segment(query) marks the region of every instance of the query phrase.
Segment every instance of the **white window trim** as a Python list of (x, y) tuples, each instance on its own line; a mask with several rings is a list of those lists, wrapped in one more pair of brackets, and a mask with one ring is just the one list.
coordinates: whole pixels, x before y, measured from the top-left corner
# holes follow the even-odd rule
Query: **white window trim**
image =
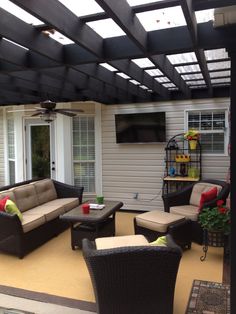
[[(229, 125), (228, 118), (229, 110), (227, 107), (219, 108), (213, 107), (215, 108), (207, 108), (201, 109), (203, 108), (195, 109), (185, 109), (184, 112), (184, 132), (187, 132), (188, 130), (188, 113), (191, 112), (207, 112), (212, 111), (210, 112), (219, 111), (224, 111), (225, 113), (225, 128), (224, 133), (225, 137), (224, 148), (224, 153), (217, 153), (211, 154), (202, 152), (202, 155), (208, 157), (213, 156), (218, 157), (223, 156), (221, 157), (228, 156), (229, 156), (228, 152), (229, 136)], [(209, 131), (209, 133), (217, 133), (217, 130), (211, 130), (213, 131)]]
[[(101, 119), (101, 104), (97, 103), (95, 105), (95, 113), (93, 114), (88, 114), (84, 113), (79, 116), (94, 117), (94, 122), (95, 128), (94, 126), (95, 138), (95, 162), (94, 160), (95, 166), (95, 192), (84, 192), (84, 195), (87, 196), (102, 195), (102, 144), (102, 140)], [(73, 155), (73, 151), (71, 155), (72, 157), (72, 164), (74, 165)], [(71, 124), (71, 135), (73, 131), (72, 126), (72, 122)], [(74, 183), (74, 175), (72, 172), (73, 181)]]

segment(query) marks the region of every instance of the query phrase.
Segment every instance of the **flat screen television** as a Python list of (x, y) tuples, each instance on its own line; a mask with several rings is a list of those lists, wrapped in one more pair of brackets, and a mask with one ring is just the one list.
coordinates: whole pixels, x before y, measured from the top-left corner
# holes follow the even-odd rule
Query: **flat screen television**
[(166, 133), (165, 112), (151, 112), (149, 113), (143, 113), (121, 114), (115, 114), (116, 138), (116, 143), (151, 143), (166, 142)]

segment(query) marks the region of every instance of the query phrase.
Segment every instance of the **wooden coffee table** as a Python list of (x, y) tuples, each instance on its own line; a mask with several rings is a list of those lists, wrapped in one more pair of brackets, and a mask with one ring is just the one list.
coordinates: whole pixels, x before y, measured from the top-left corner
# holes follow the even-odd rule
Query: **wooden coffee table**
[[(73, 250), (77, 247), (82, 249), (82, 239), (86, 238), (90, 240), (94, 240), (98, 237), (115, 236), (115, 217), (116, 211), (120, 209), (123, 205), (123, 202), (112, 201), (106, 200), (104, 209), (90, 209), (89, 214), (84, 214), (82, 210), (82, 204), (75, 208), (60, 216), (61, 219), (68, 222), (70, 224), (71, 234), (71, 246)], [(89, 200), (85, 203), (95, 203), (95, 200)]]

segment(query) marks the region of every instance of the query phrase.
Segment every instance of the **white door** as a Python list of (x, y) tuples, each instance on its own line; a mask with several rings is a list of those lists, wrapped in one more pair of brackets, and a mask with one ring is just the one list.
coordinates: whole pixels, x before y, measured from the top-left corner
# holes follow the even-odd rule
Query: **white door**
[(25, 121), (26, 142), (25, 140), (26, 160), (26, 175), (27, 179), (33, 179), (45, 177), (55, 178), (56, 165), (55, 164), (55, 156), (54, 123), (46, 123), (39, 119), (29, 119)]

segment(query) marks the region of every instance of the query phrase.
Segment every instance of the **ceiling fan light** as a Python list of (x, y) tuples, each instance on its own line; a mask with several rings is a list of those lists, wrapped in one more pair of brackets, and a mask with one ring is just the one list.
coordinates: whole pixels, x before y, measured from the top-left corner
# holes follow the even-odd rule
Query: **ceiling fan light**
[(46, 113), (42, 113), (40, 116), (41, 120), (42, 120), (48, 123), (53, 122), (56, 118), (56, 113), (54, 112), (44, 112)]

